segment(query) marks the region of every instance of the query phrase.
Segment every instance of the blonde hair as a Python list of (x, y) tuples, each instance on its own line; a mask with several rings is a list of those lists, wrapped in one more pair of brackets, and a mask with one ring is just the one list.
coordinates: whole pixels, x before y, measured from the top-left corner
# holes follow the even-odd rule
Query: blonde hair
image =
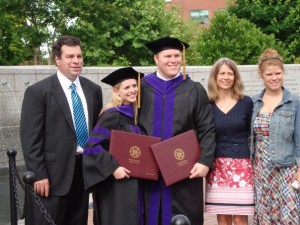
[(233, 60), (224, 57), (217, 60), (212, 67), (208, 80), (208, 96), (210, 101), (215, 101), (219, 99), (219, 93), (217, 84), (216, 79), (217, 81), (217, 76), (219, 73), (221, 66), (224, 65), (228, 66), (233, 72), (234, 74), (234, 81), (232, 89), (232, 97), (237, 100), (243, 98), (244, 96), (243, 92), (244, 88), (240, 73), (235, 62)]
[(284, 70), (284, 65), (282, 56), (274, 49), (268, 48), (259, 56), (258, 66), (258, 70), (260, 77), (264, 71), (268, 66), (273, 65), (279, 66), (282, 70), (283, 72)]
[[(111, 97), (108, 102), (102, 109), (100, 112), (100, 115), (105, 111), (108, 109), (120, 106), (121, 105), (124, 103), (122, 98), (119, 96), (113, 91), (112, 92)], [(134, 117), (135, 125), (137, 125), (138, 110), (137, 101), (133, 102), (135, 103), (132, 103), (134, 110)], [(122, 82), (117, 84), (112, 88), (119, 90)]]

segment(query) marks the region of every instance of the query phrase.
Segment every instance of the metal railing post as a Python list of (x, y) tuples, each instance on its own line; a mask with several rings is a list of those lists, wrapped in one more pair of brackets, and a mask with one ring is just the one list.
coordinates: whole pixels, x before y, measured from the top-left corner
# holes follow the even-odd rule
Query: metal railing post
[(176, 214), (178, 215), (173, 216), (171, 220), (170, 225), (191, 225), (190, 221), (187, 216), (180, 214)]
[(25, 184), (25, 225), (30, 225), (34, 224), (34, 207), (33, 196), (31, 192), (32, 187), (35, 180), (35, 175), (33, 172), (29, 171), (26, 171), (23, 176), (23, 180)]
[(6, 152), (9, 158), (9, 174), (10, 192), (10, 211), (11, 221), (11, 225), (15, 225), (19, 224), (17, 222), (18, 218), (17, 211), (16, 201), (14, 189), (14, 177), (12, 165), (15, 165), (15, 157), (17, 153), (17, 151), (13, 149)]

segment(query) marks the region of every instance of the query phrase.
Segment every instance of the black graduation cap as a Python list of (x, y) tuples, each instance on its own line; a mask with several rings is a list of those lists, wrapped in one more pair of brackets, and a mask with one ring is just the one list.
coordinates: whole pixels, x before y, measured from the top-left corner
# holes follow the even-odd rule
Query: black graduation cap
[(114, 86), (119, 83), (125, 80), (130, 79), (134, 79), (139, 80), (142, 76), (143, 78), (144, 74), (138, 72), (131, 67), (126, 67), (118, 69), (111, 73), (101, 80), (102, 82), (112, 86)]
[(186, 77), (186, 50), (189, 46), (190, 45), (186, 43), (179, 40), (179, 39), (167, 36), (148, 43), (146, 43), (146, 45), (154, 54), (158, 54), (161, 51), (169, 49), (175, 49), (179, 50), (183, 52), (182, 54), (183, 60), (182, 58), (183, 68), (183, 78), (185, 81)]
[(190, 45), (186, 43), (179, 40), (179, 39), (167, 36), (145, 44), (154, 54), (160, 53), (158, 52), (169, 49), (177, 49), (181, 51), (188, 48), (189, 46)]

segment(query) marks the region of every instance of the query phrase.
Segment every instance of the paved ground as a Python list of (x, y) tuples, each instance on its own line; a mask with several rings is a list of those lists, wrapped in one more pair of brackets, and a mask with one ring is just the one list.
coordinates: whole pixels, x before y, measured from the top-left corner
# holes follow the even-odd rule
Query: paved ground
[[(218, 225), (217, 222), (216, 215), (209, 214), (205, 214), (204, 217), (204, 225)], [(92, 208), (90, 209), (89, 210), (88, 225), (93, 225), (92, 216), (93, 218), (93, 210)], [(22, 221), (18, 221), (18, 225), (24, 225), (25, 223), (23, 219)], [(9, 223), (7, 222), (4, 223), (4, 222), (0, 220), (0, 224), (3, 225), (1, 224), (5, 225), (3, 224), (9, 225)], [(252, 222), (252, 217), (250, 217), (249, 220), (249, 224), (253, 223)], [(90, 203), (92, 200), (92, 198), (90, 198)], [(9, 219), (8, 220), (9, 222)]]
[[(209, 214), (205, 214), (204, 217), (204, 225), (218, 225), (216, 217), (216, 215)], [(89, 225), (93, 225), (93, 219), (92, 221), (93, 213), (93, 209), (89, 209), (88, 224)], [(18, 225), (24, 225), (24, 221), (18, 221)], [(252, 223), (252, 217), (250, 217), (249, 220), (249, 225)]]
[[(204, 225), (218, 225), (216, 217), (216, 215), (210, 214), (204, 214)], [(93, 218), (93, 209), (89, 209), (88, 225), (93, 225), (92, 216)], [(250, 216), (249, 219), (248, 224), (252, 224), (252, 216)], [(90, 203), (92, 202), (92, 198), (90, 195)]]
[[(218, 225), (216, 217), (216, 215), (209, 214), (205, 214), (204, 217), (204, 225)], [(92, 217), (93, 213), (93, 209), (90, 209), (89, 214), (89, 220), (88, 225), (93, 225)], [(252, 222), (252, 218), (253, 217), (249, 218), (249, 224), (253, 223)]]
[[(204, 225), (217, 225), (217, 223), (216, 216), (214, 215), (205, 214), (205, 220)], [(89, 212), (89, 216), (88, 225), (93, 225), (92, 217), (93, 213), (93, 209), (90, 209)]]

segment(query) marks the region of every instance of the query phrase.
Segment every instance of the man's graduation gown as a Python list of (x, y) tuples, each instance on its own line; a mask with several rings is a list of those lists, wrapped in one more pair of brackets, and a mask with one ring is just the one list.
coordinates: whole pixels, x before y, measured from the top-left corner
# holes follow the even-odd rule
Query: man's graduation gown
[[(196, 134), (201, 146), (202, 152), (198, 162), (211, 167), (213, 162), (215, 147), (215, 137), (213, 119), (211, 108), (206, 92), (202, 85), (193, 81), (188, 77), (184, 81), (182, 75), (169, 81), (165, 81), (157, 77), (156, 74), (149, 74), (143, 77), (141, 85), (141, 107), (139, 113), (139, 126), (145, 130), (148, 135), (159, 137), (163, 140), (192, 129), (196, 131)], [(191, 224), (196, 225), (203, 224), (203, 178), (196, 178), (194, 179), (186, 179), (170, 186), (166, 187), (162, 179), (158, 181), (147, 181), (145, 193), (146, 197), (145, 205), (146, 221), (145, 225), (155, 225), (160, 224), (165, 225), (169, 225), (172, 217), (177, 214), (183, 214), (189, 218)]]

